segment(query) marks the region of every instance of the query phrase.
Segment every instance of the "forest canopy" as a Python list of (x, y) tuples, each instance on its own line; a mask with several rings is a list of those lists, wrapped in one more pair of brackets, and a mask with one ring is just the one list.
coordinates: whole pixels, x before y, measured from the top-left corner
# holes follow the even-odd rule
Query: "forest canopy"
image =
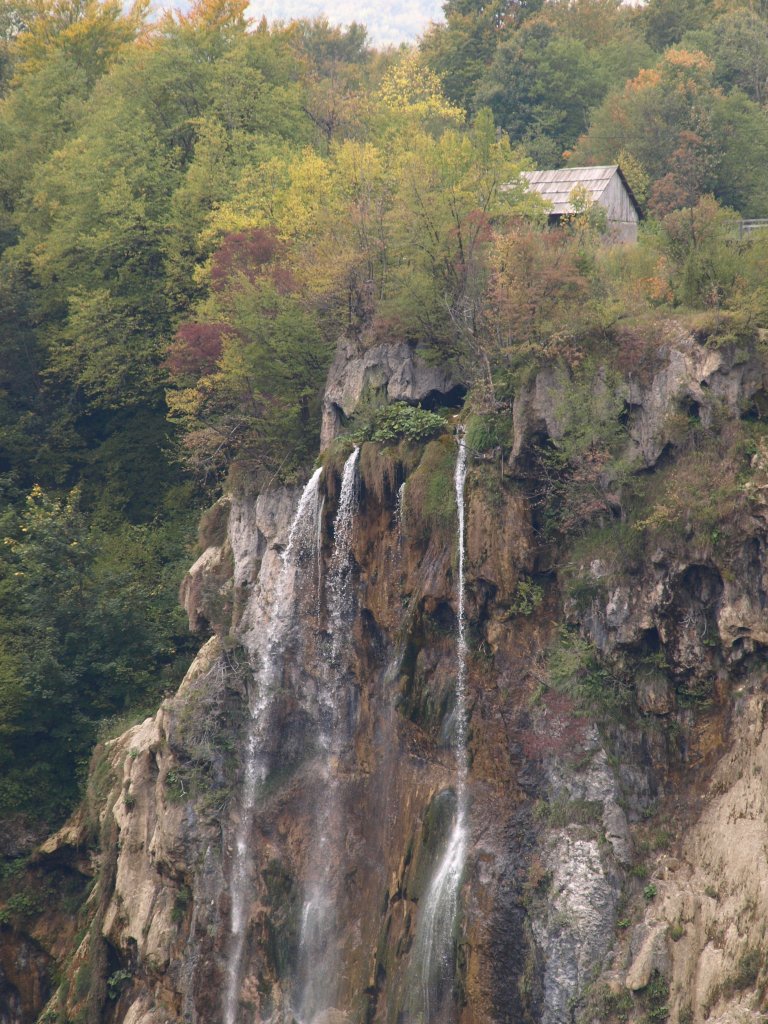
[[(768, 217), (768, 6), (724, 0), (654, 0), (635, 8), (613, 0), (446, 0), (444, 24), (434, 25), (416, 46), (376, 51), (361, 24), (338, 29), (325, 19), (249, 24), (244, 0), (198, 0), (189, 11), (150, 18), (148, 5), (89, 0), (4, 0), (0, 6), (0, 538), (0, 817), (18, 809), (56, 819), (71, 805), (100, 723), (114, 715), (145, 710), (178, 683), (193, 649), (175, 606), (177, 584), (194, 551), (194, 522), (237, 465), (250, 482), (301, 480), (317, 455), (321, 399), (327, 369), (340, 336), (369, 345), (405, 340), (453, 366), (482, 407), (509, 401), (522, 369), (545, 359), (579, 360), (625, 322), (685, 310), (716, 311), (721, 329), (739, 333), (767, 326), (766, 241), (736, 242), (740, 218)], [(558, 232), (545, 232), (546, 208), (521, 185), (522, 170), (619, 161), (647, 216), (639, 246), (621, 257), (601, 244), (599, 217), (584, 203)]]

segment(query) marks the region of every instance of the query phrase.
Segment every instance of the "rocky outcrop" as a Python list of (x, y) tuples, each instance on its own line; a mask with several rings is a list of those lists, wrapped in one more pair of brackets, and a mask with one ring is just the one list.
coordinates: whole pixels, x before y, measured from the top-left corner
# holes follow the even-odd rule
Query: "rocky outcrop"
[(765, 775), (768, 770), (768, 736), (765, 729), (766, 701), (762, 674), (737, 691), (729, 750), (720, 760), (701, 794), (702, 809), (683, 834), (678, 850), (660, 857), (650, 878), (654, 893), (642, 920), (632, 931), (625, 985), (634, 992), (647, 986), (653, 969), (662, 972), (669, 980), (671, 1018), (718, 1022), (761, 1019), (762, 992), (765, 983), (768, 874), (765, 855), (768, 839)]
[(36, 1018), (38, 1010), (47, 1002), (51, 989), (51, 968), (54, 960), (49, 953), (29, 936), (3, 929), (0, 933), (0, 1022), (25, 1022)]
[[(672, 321), (666, 325), (658, 347), (642, 370), (628, 373), (622, 380), (608, 380), (602, 370), (595, 375), (593, 390), (596, 395), (615, 386), (624, 402), (630, 442), (628, 458), (645, 469), (656, 466), (664, 453), (675, 448), (681, 438), (681, 422), (690, 417), (711, 428), (717, 417), (737, 417), (746, 414), (762, 415), (768, 392), (768, 379), (764, 362), (753, 345), (729, 345), (718, 348), (704, 345), (689, 331)], [(513, 409), (514, 430), (510, 461), (512, 467), (535, 445), (551, 439), (556, 445), (562, 436), (568, 405), (574, 400), (568, 391), (570, 376), (564, 367), (546, 366), (536, 374), (532, 383), (516, 397)]]
[(466, 392), (465, 386), (448, 370), (436, 362), (427, 362), (424, 353), (405, 342), (367, 347), (357, 341), (344, 339), (339, 345), (329, 373), (323, 403), (323, 414), (321, 436), (321, 449), (326, 447), (338, 434), (344, 422), (365, 402), (383, 404), (400, 401), (431, 408), (446, 405), (458, 405)]

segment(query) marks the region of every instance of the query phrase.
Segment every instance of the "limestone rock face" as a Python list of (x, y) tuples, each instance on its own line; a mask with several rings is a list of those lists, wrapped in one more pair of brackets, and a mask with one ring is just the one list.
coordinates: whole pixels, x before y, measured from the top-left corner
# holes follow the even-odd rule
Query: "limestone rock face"
[[(667, 328), (652, 369), (646, 376), (631, 375), (621, 394), (626, 406), (631, 444), (630, 455), (647, 467), (655, 467), (664, 452), (678, 441), (681, 416), (699, 418), (704, 426), (710, 426), (714, 417), (723, 413), (737, 416), (766, 390), (766, 382), (761, 360), (747, 348), (729, 347), (713, 348), (703, 345), (677, 325), (671, 323)], [(509, 462), (516, 464), (531, 445), (549, 439), (556, 443), (562, 436), (564, 415), (569, 399), (567, 392), (568, 374), (546, 365), (538, 372), (531, 385), (516, 396), (513, 409), (514, 440)], [(610, 387), (598, 373), (594, 385), (596, 391)]]
[(721, 758), (703, 794), (703, 808), (684, 833), (678, 857), (661, 857), (651, 880), (657, 892), (632, 940), (632, 956), (625, 982), (633, 991), (645, 987), (654, 968), (669, 977), (671, 1013), (692, 1012), (694, 1020), (729, 1021), (756, 1019), (755, 994), (765, 952), (765, 923), (768, 912), (768, 868), (765, 857), (768, 835), (765, 777), (768, 772), (768, 733), (765, 728), (767, 705), (764, 693), (737, 696), (729, 749)]
[[(625, 566), (607, 550), (573, 549), (567, 564), (546, 537), (539, 481), (532, 479), (536, 447), (563, 438), (564, 372), (546, 368), (514, 399), (512, 457), (504, 464), (470, 459), (465, 495), (464, 605), (467, 627), (467, 837), (456, 927), (437, 979), (425, 975), (418, 928), (456, 814), (457, 534), (452, 469), (456, 440), (447, 434), (426, 453), (367, 449), (360, 458), (345, 580), (334, 554), (342, 470), (329, 458), (318, 485), (316, 513), (301, 562), (284, 559), (299, 488), (226, 498), (215, 514), (181, 592), (193, 629), (212, 631), (177, 693), (154, 714), (96, 752), (87, 809), (38, 849), (34, 867), (94, 876), (78, 937), (19, 931), (0, 948), (0, 1020), (27, 1024), (47, 1001), (51, 1013), (115, 1024), (224, 1024), (224, 994), (234, 986), (236, 1024), (412, 1024), (425, 1018), (430, 997), (440, 999), (439, 1024), (555, 1024), (662, 1019), (658, 1000), (667, 1000), (671, 1024), (757, 1022), (768, 972), (764, 955), (768, 897), (767, 714), (762, 650), (768, 645), (768, 453), (759, 444), (725, 541), (676, 533)], [(757, 359), (734, 348), (711, 349), (670, 330), (647, 374), (625, 386), (628, 458), (644, 472), (660, 472), (677, 444), (676, 418), (742, 415), (765, 387)], [(366, 398), (449, 401), (459, 384), (404, 345), (369, 347), (343, 344), (331, 371), (325, 403), (324, 444)], [(247, 851), (241, 949), (233, 971), (235, 879), (240, 846)], [(552, 684), (552, 650), (577, 637), (572, 673), (559, 688)], [(334, 923), (307, 963), (307, 938), (319, 907)], [(245, 762), (255, 756), (258, 772), (251, 818), (244, 814)], [(65, 964), (66, 984), (55, 994), (45, 976), (52, 961)], [(596, 375), (595, 389), (607, 388), (608, 371)], [(259, 714), (258, 750), (249, 737)], [(586, 686), (594, 706), (578, 703)]]
[(456, 405), (466, 389), (443, 367), (427, 363), (422, 355), (407, 343), (382, 344), (366, 348), (359, 342), (344, 340), (340, 344), (329, 372), (323, 404), (323, 416), (321, 436), (321, 448), (325, 448), (338, 433), (344, 418), (351, 416), (364, 399), (391, 402), (401, 401), (413, 404), (432, 401), (443, 405), (452, 393), (457, 397)]
[(30, 937), (21, 935), (3, 935), (0, 944), (0, 1020), (15, 1023), (33, 1019), (38, 1009), (47, 1002), (51, 990), (50, 971), (52, 959), (45, 949)]
[(510, 461), (515, 462), (531, 445), (547, 438), (558, 440), (562, 435), (562, 424), (563, 412), (561, 408), (564, 400), (562, 382), (555, 370), (550, 367), (545, 367), (537, 373), (531, 386), (523, 391), (517, 396), (513, 405), (513, 422), (514, 438)]
[(546, 864), (551, 874), (551, 893), (546, 917), (541, 921), (534, 920), (534, 933), (547, 958), (543, 977), (544, 997), (541, 1018), (543, 1024), (558, 1024), (566, 1020), (573, 1000), (592, 978), (595, 965), (601, 963), (610, 949), (619, 887), (616, 879), (611, 880), (603, 865), (597, 840), (563, 832), (547, 852)]
[(678, 327), (670, 325), (664, 345), (665, 359), (647, 386), (631, 380), (627, 397), (632, 414), (631, 436), (646, 466), (655, 465), (665, 448), (675, 440), (675, 413), (700, 416), (705, 426), (709, 424), (718, 406), (738, 415), (740, 409), (748, 408), (753, 396), (765, 387), (764, 375), (759, 359), (735, 347), (711, 348), (700, 344), (691, 335), (682, 333)]

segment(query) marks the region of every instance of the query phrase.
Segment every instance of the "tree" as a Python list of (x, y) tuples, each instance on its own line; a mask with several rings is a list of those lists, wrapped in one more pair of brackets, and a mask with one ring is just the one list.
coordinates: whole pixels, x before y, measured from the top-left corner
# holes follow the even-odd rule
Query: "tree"
[(570, 232), (563, 230), (543, 231), (540, 226), (519, 220), (496, 234), (490, 256), (490, 264), (488, 328), (493, 361), (498, 366), (512, 365), (540, 349), (557, 351), (584, 330), (586, 307), (591, 294), (591, 284), (581, 265), (579, 243)]
[(716, 81), (727, 90), (738, 88), (758, 104), (763, 104), (768, 98), (768, 22), (755, 11), (747, 8), (738, 8), (723, 13), (715, 22), (712, 29), (713, 44), (711, 52), (716, 64)]
[(714, 104), (712, 111), (712, 132), (719, 145), (715, 194), (722, 204), (738, 210), (746, 217), (768, 217), (768, 179), (765, 174), (768, 158), (768, 109), (759, 106), (737, 89)]
[(225, 239), (212, 261), (213, 295), (199, 312), (210, 319), (182, 326), (169, 353), (169, 368), (176, 373), (179, 387), (169, 394), (170, 413), (185, 429), (184, 448), (188, 462), (197, 472), (216, 477), (234, 460), (256, 475), (266, 473), (290, 479), (315, 454), (322, 390), (332, 349), (322, 336), (312, 313), (290, 292), (291, 280), (279, 264), (280, 241), (273, 235), (257, 228)]
[(705, 26), (712, 18), (712, 9), (714, 5), (712, 0), (651, 0), (637, 11), (637, 17), (651, 46), (657, 53), (679, 43), (687, 32)]
[(437, 141), (425, 133), (413, 139), (411, 150), (403, 153), (396, 168), (396, 193), (389, 217), (393, 265), (389, 298), (379, 306), (382, 317), (394, 319), (403, 334), (425, 338), (442, 349), (443, 357), (458, 359), (467, 374), (480, 379), (492, 390), (492, 377), (484, 343), (482, 310), (485, 302), (486, 267), (485, 256), (494, 226), (525, 207), (526, 199), (520, 181), (521, 162), (504, 135), (497, 139), (490, 111), (481, 111), (468, 134), (447, 130)]
[(2, 525), (7, 536), (0, 552), (0, 607), (3, 625), (0, 631), (0, 759), (0, 814), (27, 809), (59, 819), (77, 793), (78, 777), (85, 765), (99, 719), (157, 699), (164, 687), (178, 681), (180, 665), (173, 660), (182, 644), (180, 618), (159, 612), (159, 603), (167, 599), (181, 550), (172, 532), (129, 526), (109, 534), (89, 524), (81, 508), (77, 491), (58, 501), (36, 486), (17, 517), (7, 515)]
[(593, 116), (589, 132), (581, 138), (570, 159), (575, 163), (612, 163), (621, 149), (628, 150), (651, 178), (651, 202), (660, 212), (697, 203), (698, 198), (711, 192), (738, 208), (754, 210), (765, 208), (761, 172), (768, 154), (765, 112), (737, 90), (726, 96), (715, 83), (715, 63), (702, 52), (669, 49), (656, 68), (644, 70), (621, 89), (610, 94)]
[(367, 31), (363, 25), (354, 22), (345, 28), (331, 25), (325, 17), (310, 19), (302, 19), (292, 24), (291, 31), (294, 46), (304, 71), (303, 78), (305, 89), (303, 110), (319, 134), (322, 143), (326, 146), (358, 132), (362, 121), (365, 89), (373, 56), (368, 44)]
[[(523, 13), (522, 5), (503, 0), (485, 3), (474, 0), (449, 0), (444, 5), (445, 23), (433, 25), (423, 38), (421, 48), (427, 63), (441, 79), (447, 99), (470, 112), (474, 112), (474, 99), (477, 83), (492, 60), (500, 41)], [(524, 6), (527, 14), (529, 5)], [(541, 4), (534, 4), (535, 9)]]
[(449, 126), (463, 123), (465, 115), (463, 110), (450, 102), (445, 96), (440, 79), (427, 65), (417, 50), (409, 50), (388, 69), (384, 76), (376, 98), (380, 109), (386, 119), (385, 125), (388, 129), (392, 120), (395, 131), (407, 131), (418, 126), (420, 130), (430, 129), (435, 132), (440, 132)]
[(545, 165), (559, 163), (562, 151), (575, 143), (579, 135), (587, 129), (590, 109), (599, 102), (604, 92), (600, 74), (583, 41), (562, 34), (546, 16), (528, 20), (518, 32), (498, 47), (493, 62), (477, 88), (477, 102), (490, 107), (496, 120), (514, 140), (524, 142), (534, 158)]
[(711, 197), (704, 196), (694, 207), (678, 210), (667, 215), (662, 222), (661, 247), (670, 262), (670, 279), (676, 301), (687, 306), (717, 308), (723, 307), (736, 285), (738, 276), (738, 255), (732, 243), (736, 233), (736, 219), (731, 211), (724, 209)]

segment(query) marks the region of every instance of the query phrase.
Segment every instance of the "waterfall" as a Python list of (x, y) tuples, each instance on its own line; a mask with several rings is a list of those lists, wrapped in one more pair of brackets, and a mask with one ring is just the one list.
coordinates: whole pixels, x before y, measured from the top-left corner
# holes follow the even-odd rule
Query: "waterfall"
[(335, 935), (337, 898), (335, 875), (340, 859), (337, 841), (344, 833), (338, 789), (339, 779), (339, 761), (343, 753), (345, 731), (342, 727), (347, 718), (347, 692), (344, 675), (347, 667), (343, 655), (355, 606), (355, 595), (352, 583), (353, 564), (351, 550), (354, 523), (358, 508), (358, 487), (357, 468), (360, 450), (356, 447), (345, 463), (337, 512), (334, 522), (334, 545), (327, 582), (329, 639), (330, 654), (318, 700), (319, 739), (323, 757), (320, 770), (321, 788), (315, 799), (314, 845), (311, 852), (301, 925), (298, 972), (300, 1014), (301, 1020), (310, 1022), (322, 1011), (331, 1007), (336, 994), (337, 965), (334, 961), (333, 942)]
[(468, 766), (467, 741), (467, 726), (466, 669), (467, 655), (464, 577), (465, 545), (465, 515), (464, 494), (466, 477), (467, 449), (462, 437), (460, 436), (454, 476), (454, 485), (457, 509), (458, 531), (457, 625), (457, 669), (456, 692), (456, 747), (457, 769), (457, 791), (459, 814), (463, 814), (463, 810)]
[(441, 860), (436, 870), (420, 910), (415, 943), (417, 962), (421, 967), (420, 988), (421, 1018), (424, 1024), (429, 1024), (439, 1016), (442, 1022), (441, 1005), (434, 1006), (434, 995), (445, 991), (446, 983), (450, 983), (453, 967), (453, 938), (468, 838), (466, 785), (468, 772), (466, 672), (467, 652), (464, 589), (465, 529), (464, 491), (466, 476), (467, 449), (460, 436), (454, 476), (458, 526), (456, 685), (454, 717), (455, 724), (454, 743), (456, 767), (456, 810), (452, 828)]
[(320, 503), (317, 516), (316, 541), (316, 603), (315, 607), (316, 623), (319, 629), (321, 623), (322, 609), (323, 574), (322, 557), (322, 549), (323, 533), (325, 498), (323, 497)]
[(344, 465), (338, 508), (334, 524), (334, 545), (328, 580), (329, 599), (328, 604), (331, 639), (331, 654), (333, 662), (338, 659), (344, 634), (344, 625), (353, 606), (351, 545), (353, 525), (358, 508), (358, 485), (357, 470), (360, 448), (356, 446)]
[(264, 616), (265, 626), (254, 633), (257, 665), (253, 686), (249, 693), (249, 724), (245, 755), (245, 769), (229, 884), (231, 904), (231, 925), (223, 1013), (224, 1024), (235, 1024), (238, 1013), (242, 963), (249, 911), (250, 875), (251, 858), (249, 845), (259, 787), (265, 781), (269, 766), (262, 746), (268, 723), (268, 713), (280, 684), (281, 670), (280, 657), (282, 646), (292, 622), (295, 602), (295, 570), (314, 548), (318, 534), (317, 521), (320, 513), (319, 486), (322, 469), (317, 469), (302, 492), (290, 529), (288, 543), (283, 553), (272, 602), (259, 609)]
[(395, 521), (398, 532), (398, 540), (402, 538), (403, 520), (405, 509), (405, 489), (406, 485), (404, 480), (398, 489), (396, 502), (395, 515)]

